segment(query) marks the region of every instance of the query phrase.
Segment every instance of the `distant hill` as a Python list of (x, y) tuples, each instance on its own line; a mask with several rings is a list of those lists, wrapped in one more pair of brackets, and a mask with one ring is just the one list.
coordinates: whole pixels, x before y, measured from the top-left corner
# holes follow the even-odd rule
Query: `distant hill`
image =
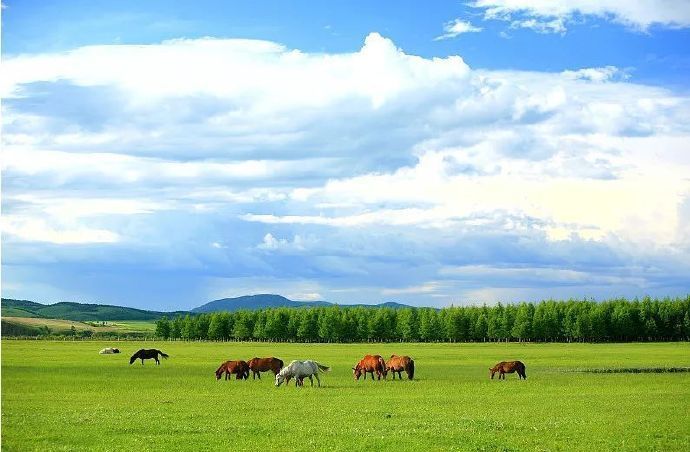
[[(156, 320), (164, 316), (172, 317), (194, 313), (204, 313), (222, 311), (250, 310), (283, 307), (303, 308), (308, 307), (327, 307), (335, 304), (324, 301), (295, 301), (279, 295), (271, 294), (259, 294), (215, 300), (193, 309), (191, 312), (187, 311), (162, 312), (110, 305), (92, 304), (86, 304), (71, 302), (63, 302), (47, 305), (26, 300), (19, 300), (2, 298), (1, 312), (3, 317), (40, 318), (47, 319), (61, 319), (75, 321), (95, 321), (136, 320), (147, 321)], [(359, 306), (370, 308), (385, 307), (396, 309), (410, 307), (405, 305), (393, 302), (388, 302), (375, 305), (359, 304), (342, 306), (352, 307)]]
[[(198, 313), (202, 313), (222, 311), (234, 311), (244, 309), (261, 309), (283, 307), (303, 308), (306, 307), (323, 307), (332, 306), (336, 304), (323, 301), (299, 301), (291, 300), (280, 295), (272, 294), (259, 294), (255, 295), (251, 295), (215, 300), (193, 309), (192, 312)], [(345, 307), (365, 307), (369, 308), (384, 307), (397, 309), (402, 308), (408, 308), (409, 306), (393, 302), (387, 302), (375, 305), (364, 304), (346, 305), (341, 305)]]
[(260, 309), (282, 307), (308, 307), (328, 306), (331, 304), (323, 301), (306, 302), (300, 301), (294, 301), (282, 296), (273, 294), (259, 294), (255, 295), (250, 295), (233, 298), (227, 298), (215, 300), (193, 309), (192, 312), (203, 313), (221, 311), (234, 311), (244, 309)]
[(101, 321), (124, 320), (156, 320), (164, 316), (175, 316), (179, 314), (188, 314), (184, 311), (170, 312), (158, 312), (118, 306), (94, 304), (85, 304), (70, 302), (63, 302), (47, 305), (25, 300), (3, 299), (1, 312), (3, 317), (27, 317), (70, 320), (77, 321)]

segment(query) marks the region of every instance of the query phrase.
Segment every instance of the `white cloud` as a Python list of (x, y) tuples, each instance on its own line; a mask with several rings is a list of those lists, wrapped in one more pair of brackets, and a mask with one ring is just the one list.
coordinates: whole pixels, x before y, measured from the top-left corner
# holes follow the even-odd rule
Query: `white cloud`
[(628, 79), (629, 75), (618, 68), (614, 66), (604, 66), (606, 67), (592, 68), (585, 68), (573, 71), (567, 70), (563, 72), (563, 76), (568, 78), (575, 79), (589, 80), (599, 82), (612, 81), (615, 77), (619, 77), (622, 79)]
[(476, 0), (472, 5), (484, 10), (484, 18), (510, 21), (513, 27), (531, 28), (541, 32), (565, 33), (565, 23), (573, 19), (575, 15), (609, 18), (636, 30), (645, 31), (654, 25), (672, 28), (690, 28), (690, 3), (685, 0), (638, 0), (634, 1), (622, 0)]
[(546, 34), (551, 33), (555, 33), (562, 34), (566, 33), (567, 29), (564, 22), (565, 22), (563, 18), (558, 18), (551, 20), (540, 20), (532, 18), (530, 19), (512, 20), (510, 26), (515, 29), (521, 28), (530, 29), (538, 33)]
[(457, 19), (449, 22), (444, 25), (444, 34), (435, 38), (434, 40), (442, 40), (447, 39), (454, 38), (461, 34), (466, 33), (474, 33), (482, 31), (483, 28), (472, 25), (470, 22)]
[(415, 294), (430, 294), (436, 292), (443, 287), (443, 283), (438, 281), (430, 281), (423, 284), (417, 286), (413, 286), (400, 288), (387, 288), (382, 290), (381, 293), (383, 295), (392, 295)]
[(299, 235), (295, 235), (292, 240), (277, 238), (270, 233), (268, 233), (263, 237), (263, 241), (256, 247), (266, 250), (280, 250), (301, 251), (305, 250), (306, 240)]
[[(382, 295), (413, 301), (428, 296), (451, 299), (470, 290), (489, 290), (521, 272), (492, 271), (441, 275), (439, 269), (469, 264), (511, 269), (521, 259), (538, 261), (527, 268), (556, 285), (662, 287), (668, 278), (627, 268), (619, 259), (669, 270), (690, 268), (690, 263), (678, 257), (689, 249), (690, 157), (689, 98), (664, 88), (631, 83), (623, 70), (612, 66), (573, 69), (559, 73), (471, 70), (460, 57), (424, 58), (406, 54), (389, 40), (371, 33), (359, 51), (342, 54), (305, 53), (268, 42), (225, 39), (180, 40), (145, 46), (90, 46), (63, 53), (9, 57), (3, 60), (3, 223), (6, 256), (29, 264), (45, 253), (40, 243), (117, 243), (126, 264), (192, 270), (197, 274), (234, 275), (219, 282), (213, 294), (272, 292), (322, 295), (327, 299), (355, 286), (367, 300), (379, 301)], [(560, 272), (585, 272), (586, 265), (614, 268), (602, 279)], [(52, 245), (49, 257), (55, 261), (85, 259), (93, 255), (70, 254)], [(528, 284), (542, 287), (546, 284), (533, 278)], [(538, 271), (551, 265), (559, 271)]]
[(113, 243), (118, 241), (119, 237), (117, 233), (108, 230), (91, 228), (80, 226), (67, 226), (57, 227), (47, 224), (47, 222), (41, 219), (31, 218), (4, 214), (2, 221), (2, 232), (14, 238), (32, 242), (44, 242), (65, 245), (83, 244), (104, 243)]

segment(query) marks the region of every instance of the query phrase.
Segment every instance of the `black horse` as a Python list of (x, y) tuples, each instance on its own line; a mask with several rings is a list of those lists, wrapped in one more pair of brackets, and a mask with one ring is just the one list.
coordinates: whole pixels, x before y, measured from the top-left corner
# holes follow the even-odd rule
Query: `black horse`
[(145, 359), (154, 359), (157, 365), (160, 365), (160, 362), (158, 358), (159, 353), (163, 358), (167, 358), (170, 356), (157, 349), (139, 349), (130, 359), (130, 366), (136, 359), (141, 359), (143, 365)]

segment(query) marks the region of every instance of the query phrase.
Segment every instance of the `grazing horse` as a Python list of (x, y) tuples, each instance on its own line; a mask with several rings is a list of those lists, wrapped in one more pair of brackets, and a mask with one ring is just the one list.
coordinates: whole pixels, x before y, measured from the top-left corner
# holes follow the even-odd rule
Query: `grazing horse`
[(304, 361), (294, 360), (281, 370), (278, 373), (275, 378), (275, 386), (278, 387), (284, 382), (289, 383), (290, 378), (295, 378), (295, 386), (301, 386), (305, 377), (309, 378), (311, 382), (311, 386), (313, 386), (313, 377), (315, 376), (320, 387), (319, 371), (326, 372), (331, 371), (330, 367), (325, 366), (313, 360), (306, 360)]
[(261, 358), (255, 357), (248, 361), (248, 365), (253, 374), (253, 379), (260, 378), (260, 372), (272, 371), (276, 376), (283, 366), (283, 361), (279, 359), (274, 357), (266, 358)]
[(215, 371), (216, 379), (220, 380), (224, 372), (225, 374), (225, 380), (228, 380), (232, 374), (236, 374), (236, 380), (243, 379), (247, 380), (249, 375), (249, 366), (246, 361), (240, 360), (234, 361), (227, 361), (221, 364), (219, 368)]
[(396, 371), (400, 380), (401, 378), (401, 373), (403, 370), (407, 373), (408, 379), (412, 380), (414, 377), (414, 369), (415, 371), (414, 361), (408, 356), (399, 356), (394, 354), (386, 363), (386, 372), (391, 371), (394, 379), (395, 379)]
[(352, 368), (355, 380), (358, 380), (363, 373), (366, 381), (366, 374), (370, 372), (373, 381), (375, 371), (379, 381), (383, 375), (386, 379), (386, 365), (383, 359), (380, 355), (366, 355), (356, 366)]
[(491, 379), (493, 379), (495, 373), (499, 372), (499, 379), (505, 379), (505, 374), (517, 372), (520, 379), (526, 379), (525, 369), (525, 365), (520, 361), (502, 361), (492, 368), (489, 368)]
[(160, 365), (160, 362), (158, 358), (159, 353), (162, 357), (167, 359), (170, 356), (157, 349), (139, 349), (130, 359), (130, 365), (137, 359), (141, 359), (143, 365), (145, 359), (154, 359), (157, 365)]
[(107, 348), (105, 348), (100, 351), (99, 354), (119, 354), (120, 352), (121, 351), (117, 348), (113, 348), (109, 347)]

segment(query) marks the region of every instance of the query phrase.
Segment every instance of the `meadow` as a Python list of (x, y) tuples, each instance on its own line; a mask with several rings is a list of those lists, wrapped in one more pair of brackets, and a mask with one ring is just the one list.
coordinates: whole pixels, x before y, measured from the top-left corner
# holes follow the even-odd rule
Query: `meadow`
[[(368, 450), (690, 450), (690, 373), (590, 373), (581, 369), (690, 367), (690, 343), (564, 344), (477, 343), (304, 344), (277, 343), (38, 341), (3, 340), (2, 345), (2, 446), (4, 450), (200, 450)], [(254, 356), (276, 356), (284, 360), (314, 359), (333, 368), (322, 377), (323, 387), (276, 387), (269, 372), (259, 381), (215, 381), (214, 370), (226, 359), (247, 359)], [(366, 353), (411, 355), (416, 361), (415, 381), (353, 381), (351, 367)], [(514, 373), (505, 381), (489, 380), (487, 367), (506, 359), (519, 359), (526, 363), (528, 380), (520, 381)], [(153, 361), (128, 365), (129, 356), (139, 348), (160, 348), (171, 356), (158, 367)], [(98, 355), (99, 349), (117, 345), (124, 353), (120, 355)]]

